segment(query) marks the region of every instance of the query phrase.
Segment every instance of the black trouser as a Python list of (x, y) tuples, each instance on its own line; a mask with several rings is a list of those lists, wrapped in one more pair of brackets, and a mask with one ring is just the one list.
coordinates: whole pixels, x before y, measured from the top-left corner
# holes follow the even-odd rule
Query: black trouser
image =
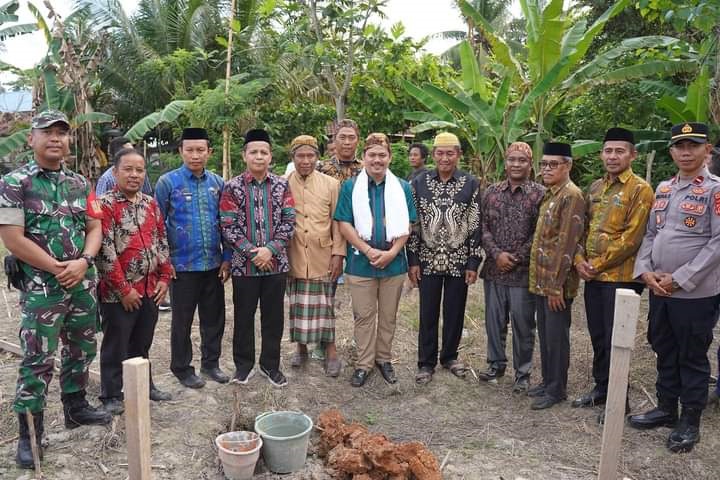
[(708, 391), (708, 382), (711, 371), (707, 353), (713, 338), (713, 329), (717, 321), (720, 296), (716, 296), (694, 299), (685, 299), (657, 296), (650, 292), (648, 339), (657, 356), (657, 372), (656, 391), (658, 399), (662, 402), (673, 403), (679, 399), (682, 407), (702, 409), (706, 406)]
[(548, 296), (536, 296), (537, 327), (540, 347), (542, 376), (546, 394), (557, 399), (566, 399), (570, 349), (570, 342), (569, 331), (571, 323), (571, 311), (572, 299), (565, 299), (566, 308), (558, 312), (551, 311), (548, 304)]
[(418, 367), (426, 366), (434, 368), (438, 360), (438, 334), (441, 299), (443, 314), (442, 341), (442, 348), (440, 352), (440, 364), (445, 365), (458, 358), (458, 349), (463, 331), (465, 308), (468, 288), (464, 277), (456, 277), (445, 275), (422, 275), (419, 285), (420, 295), (420, 313), (418, 349)]
[(286, 283), (286, 273), (261, 276), (232, 277), (234, 312), (233, 355), (235, 365), (237, 372), (246, 373), (252, 369), (255, 363), (255, 347), (254, 320), (259, 300), (261, 313), (261, 350), (259, 363), (265, 369), (270, 371), (279, 369), (280, 353), (280, 347), (284, 326), (284, 298)]
[[(158, 307), (150, 297), (143, 297), (140, 309), (130, 312), (126, 311), (120, 303), (101, 303), (103, 322), (103, 337), (100, 356), (101, 390), (100, 399), (123, 398), (122, 391), (123, 384), (122, 369), (122, 362), (127, 359), (138, 357), (147, 358), (153, 339), (155, 327), (158, 319)], [(150, 387), (154, 385), (150, 376)]]
[(592, 370), (596, 391), (606, 396), (608, 390), (610, 358), (612, 347), (612, 338), (616, 290), (621, 288), (633, 290), (639, 294), (643, 293), (643, 285), (633, 282), (609, 282), (591, 281), (585, 283), (584, 292), (584, 297), (588, 330), (590, 335), (594, 353)]
[(182, 379), (195, 374), (195, 370), (191, 365), (193, 355), (190, 337), (195, 310), (198, 310), (201, 344), (201, 368), (209, 369), (218, 367), (225, 324), (225, 306), (224, 285), (218, 276), (219, 268), (201, 272), (177, 272), (176, 277), (171, 283), (171, 300), (172, 312), (171, 335), (171, 370), (178, 378)]

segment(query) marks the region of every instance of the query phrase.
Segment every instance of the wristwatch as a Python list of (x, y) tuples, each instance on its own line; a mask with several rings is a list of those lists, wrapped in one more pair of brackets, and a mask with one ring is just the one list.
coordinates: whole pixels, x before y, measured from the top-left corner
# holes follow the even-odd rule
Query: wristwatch
[(87, 254), (84, 254), (80, 257), (83, 259), (87, 262), (89, 268), (93, 266), (95, 262), (95, 257), (91, 255)]

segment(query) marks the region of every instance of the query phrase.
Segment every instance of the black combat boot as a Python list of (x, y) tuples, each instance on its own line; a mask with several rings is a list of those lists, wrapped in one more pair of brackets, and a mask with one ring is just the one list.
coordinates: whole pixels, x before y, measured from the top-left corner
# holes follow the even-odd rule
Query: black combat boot
[(677, 400), (671, 401), (659, 399), (658, 406), (650, 411), (640, 414), (632, 415), (627, 418), (630, 426), (637, 429), (652, 429), (661, 426), (674, 427), (678, 419), (678, 413)]
[(85, 390), (68, 394), (62, 394), (62, 398), (65, 421), (65, 427), (69, 429), (75, 428), (81, 425), (106, 425), (112, 422), (112, 415), (101, 408), (96, 408), (89, 405), (85, 398)]
[(671, 433), (667, 441), (667, 446), (671, 451), (676, 453), (681, 452), (687, 452), (691, 451), (700, 438), (700, 421), (702, 413), (702, 409), (683, 407), (679, 422), (677, 426)]
[[(19, 468), (28, 469), (33, 469), (35, 466), (32, 452), (30, 431), (27, 419), (27, 415), (23, 413), (18, 413), (19, 431), (19, 438), (16, 456), (16, 463)], [(33, 421), (35, 429), (35, 434), (36, 442), (40, 460), (44, 457), (41, 442), (44, 432), (43, 411), (33, 413)]]

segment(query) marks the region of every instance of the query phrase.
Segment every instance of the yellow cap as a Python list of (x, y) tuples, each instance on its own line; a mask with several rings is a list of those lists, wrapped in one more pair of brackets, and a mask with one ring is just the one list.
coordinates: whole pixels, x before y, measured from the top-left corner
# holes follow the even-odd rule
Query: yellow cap
[(437, 134), (434, 140), (433, 147), (442, 147), (453, 146), (460, 147), (461, 145), (458, 137), (454, 134), (447, 132), (444, 132)]
[(302, 135), (295, 137), (292, 141), (290, 145), (290, 152), (292, 153), (299, 148), (303, 146), (309, 146), (318, 151), (319, 149), (317, 141), (313, 136), (307, 135)]

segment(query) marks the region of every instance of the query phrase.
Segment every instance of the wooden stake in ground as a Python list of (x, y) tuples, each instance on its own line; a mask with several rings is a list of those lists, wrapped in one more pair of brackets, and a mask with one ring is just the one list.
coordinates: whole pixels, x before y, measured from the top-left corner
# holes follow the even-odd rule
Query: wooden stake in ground
[(127, 439), (129, 480), (151, 480), (151, 447), (149, 401), (149, 360), (137, 357), (123, 361), (123, 382), (125, 402), (126, 434)]
[(598, 480), (617, 480), (617, 466), (623, 430), (630, 360), (636, 332), (637, 318), (639, 310), (640, 296), (632, 290), (626, 289), (617, 289), (616, 293), (609, 382), (609, 388), (606, 405), (599, 472)]
[(43, 476), (42, 474), (39, 454), (37, 433), (35, 429), (34, 418), (30, 410), (26, 407), (26, 420), (28, 424), (29, 434), (30, 434), (31, 448), (33, 458), (35, 474), (35, 480), (42, 480)]

